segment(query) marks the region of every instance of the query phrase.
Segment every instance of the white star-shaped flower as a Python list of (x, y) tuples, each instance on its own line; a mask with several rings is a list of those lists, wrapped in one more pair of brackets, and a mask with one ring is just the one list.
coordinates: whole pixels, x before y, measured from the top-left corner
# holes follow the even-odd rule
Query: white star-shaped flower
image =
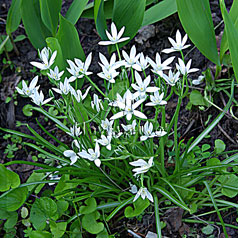
[(185, 45), (185, 44), (188, 38), (186, 33), (184, 37), (183, 38), (182, 40), (181, 33), (180, 34), (179, 30), (177, 30), (176, 35), (176, 42), (171, 38), (170, 37), (168, 38), (171, 44), (172, 44), (172, 48), (162, 50), (162, 52), (167, 54), (172, 52), (179, 51), (180, 51), (189, 47), (191, 46), (189, 45)]
[(153, 157), (151, 157), (147, 163), (145, 160), (141, 159), (138, 160), (133, 162), (129, 162), (129, 164), (133, 166), (137, 167), (139, 167), (134, 169), (131, 171), (135, 172), (134, 176), (138, 175), (139, 174), (146, 173), (153, 165)]
[(57, 54), (57, 50), (56, 52), (55, 50), (51, 56), (50, 58), (51, 50), (52, 49), (45, 47), (41, 50), (41, 52), (38, 50), (40, 58), (42, 61), (42, 63), (36, 62), (30, 62), (32, 65), (42, 70), (46, 70), (50, 68), (52, 64), (53, 64)]
[(59, 70), (58, 66), (55, 66), (54, 70), (50, 69), (50, 73), (47, 73), (47, 74), (50, 78), (55, 80), (58, 81), (62, 78), (61, 77), (64, 73), (64, 71), (59, 72)]
[(120, 73), (114, 70), (115, 69), (107, 70), (106, 68), (102, 68), (103, 72), (98, 73), (97, 75), (102, 78), (110, 82), (111, 83), (115, 83), (115, 79), (119, 74)]
[(17, 90), (19, 94), (30, 97), (34, 92), (34, 91), (39, 89), (40, 86), (35, 87), (37, 86), (36, 85), (38, 81), (38, 76), (37, 76), (35, 77), (34, 77), (29, 86), (29, 88), (27, 85), (25, 81), (23, 79), (22, 84), (22, 89), (21, 89), (17, 87), (16, 86), (16, 90)]
[(82, 78), (86, 75), (89, 75), (93, 73), (91, 72), (89, 72), (88, 69), (91, 63), (92, 59), (92, 53), (90, 53), (87, 57), (85, 61), (86, 62), (83, 62), (79, 59), (76, 58), (74, 59), (75, 63), (73, 61), (69, 60), (67, 60), (68, 64), (69, 64), (70, 68), (67, 68), (67, 69), (72, 76), (70, 77), (70, 81), (72, 82), (77, 78)]
[(44, 95), (42, 91), (40, 91), (40, 93), (36, 90), (34, 90), (34, 93), (30, 96), (32, 100), (36, 105), (41, 106), (47, 103), (53, 99), (51, 98), (47, 98), (49, 99), (44, 100)]
[(179, 79), (180, 73), (180, 71), (178, 71), (175, 75), (170, 69), (169, 72), (168, 76), (164, 74), (163, 74), (162, 78), (163, 77), (167, 83), (171, 86), (175, 86), (175, 85), (180, 78)]
[(91, 149), (92, 148), (88, 149), (88, 152), (84, 150), (81, 151), (83, 152), (79, 152), (78, 155), (83, 158), (87, 159), (94, 162), (97, 167), (100, 167), (101, 163), (100, 158), (99, 160), (100, 154), (100, 148), (98, 143), (96, 141), (95, 150)]
[(183, 75), (187, 75), (187, 74), (199, 71), (199, 69), (195, 68), (190, 69), (192, 61), (191, 58), (185, 66), (185, 64), (183, 60), (179, 58), (179, 60), (178, 58), (179, 64), (176, 63), (176, 67), (178, 71), (181, 71), (179, 72)]
[(157, 92), (154, 92), (154, 96), (152, 95), (150, 95), (150, 98), (151, 102), (147, 103), (146, 102), (146, 106), (153, 106), (162, 105), (166, 105), (167, 103), (167, 101), (163, 100), (164, 94), (164, 93), (159, 94), (159, 91), (155, 91)]
[(141, 187), (135, 196), (134, 200), (132, 201), (135, 202), (141, 195), (141, 197), (144, 201), (145, 198), (147, 198), (152, 202), (154, 202), (152, 194), (150, 193), (146, 187)]
[(124, 32), (125, 28), (124, 25), (119, 32), (118, 34), (116, 26), (112, 21), (111, 28), (111, 35), (106, 29), (107, 38), (108, 36), (109, 41), (101, 41), (97, 44), (102, 45), (111, 45), (119, 43), (127, 40), (131, 38), (127, 37), (121, 38)]
[(147, 119), (147, 117), (141, 112), (135, 109), (142, 103), (143, 103), (144, 99), (138, 100), (137, 102), (133, 103), (134, 96), (133, 98), (133, 96), (129, 90), (127, 90), (125, 101), (126, 102), (117, 102), (118, 105), (120, 109), (124, 110), (122, 111), (117, 113), (110, 118), (110, 120), (114, 120), (120, 118), (124, 116), (126, 116), (127, 120), (131, 120), (133, 114), (134, 115), (138, 117), (143, 119)]
[(123, 49), (122, 54), (125, 60), (125, 67), (127, 68), (131, 67), (139, 71), (141, 70), (141, 67), (137, 64), (136, 63), (138, 60), (140, 56), (140, 52), (137, 56), (136, 53), (136, 49), (135, 45), (133, 45), (130, 51), (130, 55), (128, 55)]
[(107, 59), (102, 53), (99, 53), (99, 57), (101, 61), (101, 64), (99, 61), (99, 64), (103, 70), (104, 67), (107, 71), (114, 70), (115, 70), (123, 65), (124, 65), (124, 61), (116, 61), (116, 55), (117, 54), (113, 53), (110, 59), (110, 63)]
[(59, 84), (59, 89), (57, 88), (52, 88), (54, 91), (60, 94), (62, 94), (66, 95), (73, 90), (73, 89), (70, 84), (71, 80), (66, 77), (63, 84), (61, 81)]
[(155, 92), (159, 90), (159, 88), (157, 87), (148, 87), (149, 83), (150, 85), (151, 77), (149, 76), (148, 75), (144, 81), (143, 82), (140, 75), (136, 70), (135, 73), (135, 77), (137, 84), (131, 84), (131, 85), (137, 92), (133, 95), (137, 98), (138, 96), (140, 99), (144, 99), (146, 96), (146, 92)]
[(167, 59), (162, 63), (161, 58), (159, 54), (160, 53), (156, 53), (156, 60), (155, 62), (151, 59), (148, 57), (148, 61), (152, 67), (153, 69), (154, 70), (150, 70), (154, 73), (161, 76), (161, 78), (163, 74), (163, 70), (166, 70), (171, 68), (171, 67), (167, 65), (171, 64), (175, 57), (171, 57)]
[(79, 157), (73, 150), (67, 150), (63, 152), (64, 156), (69, 157), (71, 161), (70, 165), (74, 164), (77, 160)]
[(107, 146), (105, 147), (109, 150), (111, 150), (111, 144), (112, 134), (110, 134), (106, 137), (105, 135), (101, 135), (101, 139), (96, 139), (96, 143), (97, 142), (102, 145), (105, 146)]

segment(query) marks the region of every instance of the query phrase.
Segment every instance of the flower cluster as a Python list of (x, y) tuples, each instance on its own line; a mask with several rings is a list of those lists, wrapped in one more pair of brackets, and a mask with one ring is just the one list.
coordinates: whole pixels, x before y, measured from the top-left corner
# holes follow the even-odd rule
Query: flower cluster
[[(93, 73), (89, 69), (92, 59), (92, 53), (89, 54), (84, 63), (81, 59), (67, 60), (68, 66), (67, 71), (71, 75), (68, 79), (63, 72), (56, 66), (52, 69), (57, 54), (56, 50), (53, 54), (49, 48), (44, 48), (39, 54), (42, 63), (36, 62), (30, 62), (33, 66), (46, 71), (48, 76), (54, 84), (53, 91), (57, 93), (65, 100), (66, 106), (66, 113), (70, 127), (65, 132), (72, 137), (72, 149), (68, 149), (63, 152), (64, 156), (70, 160), (71, 165), (75, 164), (80, 158), (85, 159), (94, 163), (96, 167), (100, 167), (104, 161), (101, 150), (102, 147), (111, 154), (115, 154), (126, 148), (124, 144), (119, 142), (118, 138), (132, 138), (133, 142), (139, 141), (139, 143), (153, 142), (155, 137), (162, 137), (167, 134), (166, 129), (154, 122), (158, 119), (147, 119), (151, 116), (146, 112), (145, 106), (154, 107), (157, 114), (167, 103), (168, 97), (165, 99), (170, 89), (168, 86), (175, 87), (179, 83), (181, 87), (181, 77), (187, 77), (188, 73), (196, 72), (198, 69), (191, 68), (191, 60), (186, 64), (182, 59), (178, 58), (176, 65), (176, 72), (173, 72), (170, 65), (175, 59), (174, 55), (162, 62), (160, 54), (156, 52), (155, 61), (141, 53), (137, 53), (135, 46), (132, 46), (129, 55), (126, 51), (122, 51), (123, 58), (117, 61), (117, 57), (114, 52), (109, 61), (103, 54), (99, 53), (101, 71), (97, 75), (108, 83), (106, 90), (106, 98), (102, 99), (95, 92), (90, 103), (89, 86), (84, 92), (73, 87), (75, 81), (85, 77), (92, 83), (92, 86), (102, 94), (100, 90), (89, 77)], [(143, 199), (147, 198), (153, 203), (153, 198), (151, 194), (143, 184), (143, 175), (148, 172), (155, 162), (156, 155), (149, 156), (149, 160), (139, 159), (135, 161), (131, 161), (133, 157), (130, 157), (129, 165), (137, 167), (131, 170), (136, 178), (141, 177), (140, 190), (135, 194), (134, 202), (140, 197)], [(90, 111), (92, 120), (96, 126), (95, 133), (91, 135), (88, 143), (84, 143), (83, 137), (87, 136), (90, 132), (85, 132), (85, 123), (79, 121), (73, 112), (79, 109), (74, 105), (81, 105), (84, 100), (88, 102), (87, 105), (91, 105)], [(30, 97), (35, 104), (42, 106), (54, 98), (44, 100), (44, 96), (37, 85), (38, 77), (35, 77), (28, 87), (25, 81), (22, 82), (22, 89), (16, 88), (18, 92), (24, 96)], [(128, 40), (129, 37), (122, 38), (125, 29), (124, 27), (118, 32), (114, 23), (111, 24), (111, 33), (106, 32), (109, 41), (102, 41), (98, 43), (102, 45), (116, 45), (121, 42)], [(186, 45), (187, 35), (182, 39), (181, 35), (178, 30), (176, 36), (176, 43), (173, 39), (169, 38), (173, 48), (163, 50), (162, 52), (167, 54), (176, 51), (182, 51), (190, 46)], [(118, 93), (114, 92), (113, 85), (123, 80), (127, 86)], [(150, 67), (154, 77), (148, 76), (144, 70)], [(123, 67), (122, 73), (118, 70)]]

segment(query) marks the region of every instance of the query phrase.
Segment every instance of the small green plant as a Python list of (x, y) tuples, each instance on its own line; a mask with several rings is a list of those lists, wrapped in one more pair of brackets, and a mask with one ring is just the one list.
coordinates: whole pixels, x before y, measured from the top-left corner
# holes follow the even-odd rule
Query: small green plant
[[(11, 179), (9, 186), (4, 188), (4, 193), (0, 196), (0, 208), (8, 212), (16, 211), (25, 203), (30, 211), (25, 232), (29, 237), (43, 236), (48, 237), (82, 237), (86, 233), (98, 237), (113, 237), (110, 227), (111, 222), (122, 209), (126, 218), (138, 217), (149, 209), (154, 210), (158, 237), (162, 237), (160, 215), (159, 208), (177, 206), (184, 210), (184, 215), (200, 213), (204, 207), (209, 207), (211, 213), (217, 213), (225, 235), (227, 237), (226, 227), (221, 214), (222, 209), (238, 206), (234, 203), (226, 201), (223, 196), (232, 197), (237, 196), (237, 154), (230, 154), (225, 152), (226, 145), (220, 140), (216, 140), (214, 149), (208, 144), (201, 144), (203, 140), (223, 117), (232, 103), (234, 88), (233, 80), (229, 100), (222, 111), (196, 139), (190, 138), (187, 142), (179, 141), (179, 114), (183, 99), (188, 94), (189, 84), (188, 75), (199, 70), (191, 67), (192, 60), (185, 62), (183, 50), (190, 46), (186, 45), (187, 35), (183, 37), (177, 30), (176, 41), (170, 38), (171, 47), (162, 51), (164, 53), (180, 52), (181, 58), (177, 59), (176, 68), (172, 70), (171, 64), (175, 59), (174, 55), (162, 62), (160, 54), (156, 53), (155, 60), (136, 52), (136, 46), (132, 47), (129, 54), (125, 51), (120, 52), (118, 44), (128, 40), (127, 36), (123, 38), (124, 27), (118, 31), (116, 25), (112, 22), (110, 31), (106, 32), (108, 39), (100, 41), (100, 45), (113, 45), (117, 53), (112, 54), (109, 61), (103, 54), (99, 54), (102, 71), (97, 74), (105, 83), (99, 86), (92, 78), (89, 69), (92, 59), (91, 52), (84, 62), (80, 59), (68, 60), (67, 72), (64, 71), (61, 52), (54, 49), (44, 48), (38, 53), (42, 62), (31, 62), (32, 65), (40, 69), (43, 74), (48, 76), (52, 86), (49, 93), (50, 97), (46, 98), (39, 88), (37, 75), (29, 84), (22, 80), (22, 87), (16, 87), (19, 94), (32, 100), (34, 106), (28, 106), (24, 109), (26, 113), (37, 111), (54, 123), (65, 140), (46, 128), (37, 121), (40, 128), (50, 140), (46, 139), (29, 125), (25, 124), (31, 135), (5, 129), (1, 130), (32, 140), (22, 144), (33, 149), (42, 155), (43, 162), (13, 161), (5, 164), (5, 166), (15, 163), (33, 165), (42, 168), (34, 171), (26, 183), (20, 185), (20, 180), (11, 188)], [(172, 96), (177, 97), (177, 105), (171, 121), (166, 120), (166, 105)], [(3, 173), (15, 176), (8, 170), (2, 166)], [(1, 207), (10, 199), (15, 202)], [(44, 184), (55, 185), (48, 190)], [(145, 73), (150, 66), (152, 75)], [(81, 89), (85, 79), (89, 83)]]

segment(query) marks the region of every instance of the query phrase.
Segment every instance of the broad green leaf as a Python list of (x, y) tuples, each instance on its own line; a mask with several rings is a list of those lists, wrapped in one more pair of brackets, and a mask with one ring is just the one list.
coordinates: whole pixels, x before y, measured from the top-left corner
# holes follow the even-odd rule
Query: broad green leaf
[(76, 183), (69, 183), (65, 182), (71, 180), (69, 179), (69, 175), (67, 174), (62, 176), (59, 182), (55, 188), (54, 193), (57, 194), (57, 193), (65, 191), (65, 194), (60, 195), (56, 196), (55, 195), (56, 199), (59, 199), (73, 192), (69, 190), (72, 188), (78, 187)]
[(193, 90), (190, 94), (189, 98), (191, 103), (193, 104), (191, 105), (199, 106), (197, 105), (204, 106), (209, 106), (208, 102), (205, 100), (201, 93), (197, 90)]
[(60, 16), (60, 22), (59, 29), (57, 33), (56, 38), (57, 38), (62, 50), (63, 57), (65, 61), (69, 59), (69, 60), (73, 60), (74, 58), (78, 58), (82, 60), (85, 60), (85, 55), (80, 42), (77, 30), (76, 29), (72, 23), (66, 19), (61, 15)]
[[(116, 25), (118, 30), (120, 30), (124, 25), (125, 27), (125, 31), (123, 35), (123, 36), (130, 37), (130, 39), (132, 39), (140, 28), (143, 20), (144, 16), (146, 1), (144, 0), (139, 0), (141, 1), (135, 0), (116, 0), (114, 1), (113, 12), (112, 20)], [(129, 42), (127, 41), (122, 43), (121, 42), (120, 47), (121, 47), (127, 43)]]
[(140, 197), (133, 203), (134, 209), (130, 206), (129, 206), (126, 208), (124, 213), (126, 218), (131, 218), (137, 216), (139, 216), (150, 204), (149, 200), (147, 199), (144, 200)]
[(8, 211), (15, 211), (22, 206), (26, 199), (27, 193), (28, 192), (26, 187), (21, 187), (23, 188), (18, 188), (14, 189), (7, 193), (1, 195), (0, 198), (0, 209), (2, 209)]
[(238, 177), (236, 175), (232, 174), (228, 175), (223, 175), (219, 177), (218, 181), (221, 183), (222, 187), (222, 194), (226, 196), (231, 198), (235, 197), (238, 193)]
[(202, 228), (202, 233), (206, 235), (211, 235), (213, 233), (214, 229), (215, 228), (211, 225), (208, 225)]
[(39, 1), (37, 0), (23, 0), (21, 4), (21, 11), (22, 19), (27, 35), (33, 46), (37, 49), (41, 49), (46, 46), (45, 39), (51, 35), (50, 31), (47, 28), (42, 21), (40, 12), (40, 8)]
[(40, 4), (41, 17), (43, 22), (48, 29), (51, 33), (54, 36), (56, 33), (58, 25), (59, 14), (61, 9), (62, 1), (63, 0), (39, 0)]
[(107, 38), (105, 31), (106, 27), (107, 29), (106, 20), (104, 14), (104, 0), (95, 0), (94, 3), (94, 19), (97, 31), (100, 36), (103, 40), (107, 39)]
[(93, 198), (88, 198), (85, 202), (85, 204), (88, 206), (81, 206), (79, 211), (81, 215), (82, 214), (89, 214), (95, 211), (97, 207), (97, 204), (95, 198), (91, 197)]
[[(28, 183), (42, 181), (45, 176), (44, 173), (35, 173), (33, 170), (33, 172), (27, 180), (26, 182)], [(35, 187), (36, 187), (34, 191), (36, 195), (37, 194), (38, 194), (44, 186), (46, 184), (41, 184), (37, 186), (35, 185), (31, 185), (27, 186), (27, 188), (29, 192)]]
[(11, 6), (8, 12), (6, 26), (6, 31), (8, 35), (15, 31), (18, 27), (20, 23), (21, 19), (21, 13), (20, 8), (21, 4), (21, 0), (12, 0)]
[[(112, 17), (113, 8), (114, 0), (108, 0), (104, 1), (104, 14), (106, 19), (111, 19)], [(92, 2), (88, 4), (85, 8), (81, 16), (83, 18), (95, 19), (94, 18), (94, 2)]]
[(20, 184), (20, 179), (18, 175), (14, 172), (7, 169), (1, 164), (0, 165), (0, 192), (3, 192), (9, 190), (11, 188), (17, 188)]
[(163, 0), (145, 11), (144, 17), (143, 19), (142, 26), (152, 24), (166, 18), (167, 17), (177, 12), (177, 7), (176, 0)]
[(23, 40), (27, 38), (26, 37), (25, 35), (20, 35), (16, 36), (16, 38), (14, 40), (14, 42), (18, 42)]
[[(6, 229), (10, 229), (15, 227), (14, 226), (16, 225), (18, 218), (18, 216), (17, 212), (11, 212), (10, 214), (9, 212), (9, 217), (7, 217), (7, 220), (4, 224), (4, 228)], [(6, 217), (4, 218), (2, 219), (6, 219)]]
[(80, 17), (85, 8), (85, 7), (87, 4), (89, 0), (74, 0), (70, 7), (69, 8), (67, 12), (65, 18), (66, 16), (66, 19), (70, 21), (73, 25), (75, 25)]
[[(234, 0), (231, 8), (229, 12), (229, 16), (231, 19), (237, 31), (238, 29), (238, 0)], [(229, 46), (228, 47), (228, 42), (226, 30), (225, 30), (222, 37), (220, 48), (220, 58), (221, 62), (222, 62), (225, 52), (228, 50)]]
[(97, 222), (100, 216), (100, 213), (97, 211), (94, 212), (89, 214), (84, 215), (82, 219), (82, 225), (85, 230), (92, 234), (97, 234), (103, 231), (104, 227), (104, 224), (101, 222)]
[(109, 237), (108, 233), (105, 227), (104, 230), (98, 234), (97, 234), (96, 238), (109, 238), (112, 236)]
[(55, 202), (51, 199), (47, 197), (41, 197), (43, 198), (36, 199), (36, 200), (32, 206), (30, 214), (30, 220), (32, 223), (35, 229), (40, 230), (44, 229), (46, 225), (46, 220), (51, 218), (54, 217), (57, 211), (57, 206)]
[(27, 104), (23, 107), (22, 111), (25, 116), (30, 117), (33, 115), (32, 110), (32, 105), (28, 104)]
[(51, 52), (57, 51), (57, 55), (54, 63), (54, 66), (58, 66), (58, 67), (60, 71), (62, 70), (66, 70), (65, 61), (63, 57), (63, 55), (61, 47), (57, 38), (52, 37), (48, 37), (46, 40), (47, 46), (53, 51)]
[(215, 153), (219, 154), (223, 152), (224, 150), (225, 152), (226, 146), (226, 145), (222, 140), (218, 139), (216, 140), (215, 141)]
[(55, 238), (62, 237), (66, 230), (67, 224), (67, 222), (56, 222), (51, 220), (50, 223), (50, 228), (51, 232)]
[(37, 231), (33, 230), (35, 231), (31, 231), (29, 235), (29, 238), (52, 238), (52, 236), (49, 232), (45, 231)]
[(57, 206), (57, 212), (59, 217), (61, 217), (66, 210), (67, 212), (68, 206), (69, 208), (69, 203), (67, 201), (63, 200), (59, 200), (56, 202)]
[(178, 13), (180, 20), (186, 32), (191, 40), (194, 44), (201, 52), (203, 54), (210, 60), (217, 65), (220, 65), (220, 62), (217, 49), (215, 34), (210, 7), (209, 4), (209, 0), (198, 0), (194, 1), (188, 0), (176, 0)]
[(230, 16), (229, 16), (227, 11), (223, 0), (219, 2), (220, 3), (222, 14), (224, 20), (225, 26), (225, 30), (227, 35), (228, 43), (230, 51), (233, 69), (234, 71), (236, 80), (238, 81), (238, 47), (236, 41), (238, 38), (238, 31), (235, 27)]

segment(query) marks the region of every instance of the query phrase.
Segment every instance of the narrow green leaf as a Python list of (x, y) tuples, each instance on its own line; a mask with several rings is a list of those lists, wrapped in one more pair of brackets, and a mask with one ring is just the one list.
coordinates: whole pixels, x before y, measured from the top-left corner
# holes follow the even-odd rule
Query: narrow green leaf
[(53, 36), (55, 35), (57, 30), (59, 17), (60, 9), (61, 11), (62, 0), (39, 0), (40, 4), (41, 17), (43, 22)]
[(158, 198), (155, 192), (153, 195), (154, 199), (154, 203), (155, 215), (156, 226), (157, 234), (158, 238), (162, 238), (161, 225), (159, 214), (159, 207)]
[(117, 212), (128, 204), (132, 203), (132, 202), (134, 198), (135, 197), (132, 197), (128, 199), (120, 203), (122, 204), (118, 205), (118, 207), (117, 207), (107, 216), (106, 221), (108, 222), (113, 216), (117, 214)]
[(233, 68), (237, 82), (238, 82), (238, 49), (237, 42), (236, 42), (238, 38), (238, 32), (235, 27), (230, 16), (229, 16), (225, 5), (223, 0), (221, 0), (220, 3), (222, 14), (224, 20), (225, 26), (225, 30), (227, 35), (228, 43), (230, 51), (232, 63)]
[(5, 47), (4, 46), (8, 44), (9, 46), (7, 47), (9, 48), (10, 45), (11, 47), (10, 48), (14, 49), (13, 48), (13, 47), (10, 41), (9, 36), (10, 35), (5, 36), (7, 35), (1, 35), (0, 40), (0, 44), (1, 42), (0, 47), (0, 54), (2, 54), (2, 51), (3, 53)]
[(198, 0), (194, 1), (188, 0), (176, 0), (178, 13), (180, 20), (186, 32), (191, 40), (194, 44), (201, 52), (203, 54), (210, 60), (217, 65), (220, 65), (220, 62), (217, 49), (215, 34), (212, 18), (209, 2), (209, 0)]
[(62, 151), (57, 148), (57, 147), (50, 143), (41, 136), (27, 124), (26, 127), (27, 125), (27, 127), (30, 131), (37, 139), (41, 144), (42, 145), (54, 152), (60, 155), (64, 154), (63, 153)]
[(51, 35), (50, 31), (47, 28), (42, 21), (40, 12), (40, 8), (39, 1), (37, 0), (23, 0), (21, 4), (21, 13), (23, 22), (27, 35), (33, 46), (37, 49), (41, 49), (46, 46), (45, 39)]
[(224, 233), (226, 238), (228, 238), (228, 236), (224, 222), (220, 212), (218, 208), (212, 192), (208, 183), (206, 182), (208, 181), (204, 181), (204, 183), (207, 189), (211, 199), (214, 207), (216, 211), (222, 225)]
[(69, 8), (67, 12), (65, 18), (69, 21), (74, 25), (76, 24), (81, 15), (84, 10), (86, 5), (87, 5), (88, 1), (89, 0), (74, 0), (70, 7)]
[[(141, 1), (135, 0), (116, 0), (114, 1), (113, 12), (112, 20), (116, 25), (118, 30), (125, 26), (125, 31), (123, 35), (123, 36), (130, 37), (130, 39), (132, 39), (140, 28), (143, 20), (144, 16), (146, 1), (144, 0), (139, 0)], [(127, 43), (129, 42), (127, 41), (122, 43), (121, 42), (120, 47), (121, 47)]]
[[(229, 16), (233, 23), (237, 31), (238, 29), (238, 0), (234, 0), (231, 8), (229, 12)], [(222, 60), (226, 51), (228, 50), (229, 46), (228, 47), (228, 42), (226, 30), (225, 30), (222, 37), (220, 48), (220, 59), (222, 63)], [(226, 29), (226, 26), (225, 27)]]
[(82, 60), (85, 60), (85, 55), (80, 42), (77, 30), (76, 29), (72, 23), (66, 19), (61, 15), (60, 16), (60, 23), (58, 32), (56, 36), (61, 47), (63, 55), (63, 57), (65, 61), (69, 59), (72, 60), (75, 58), (78, 58)]
[(177, 7), (176, 0), (163, 0), (145, 11), (144, 17), (143, 19), (142, 26), (152, 24), (166, 18), (171, 15), (177, 12)]
[(106, 21), (104, 14), (104, 0), (95, 0), (94, 3), (94, 19), (97, 31), (100, 36), (103, 40), (107, 39), (105, 32), (106, 26), (107, 28)]
[(8, 12), (6, 26), (6, 31), (8, 35), (15, 31), (18, 27), (20, 23), (21, 19), (21, 13), (20, 8), (21, 4), (21, 0), (12, 0), (11, 6)]
[(172, 202), (177, 205), (183, 209), (189, 211), (190, 213), (190, 210), (186, 205), (182, 203), (178, 200), (169, 192), (163, 188), (159, 186), (154, 186), (153, 188), (160, 193), (170, 200)]

